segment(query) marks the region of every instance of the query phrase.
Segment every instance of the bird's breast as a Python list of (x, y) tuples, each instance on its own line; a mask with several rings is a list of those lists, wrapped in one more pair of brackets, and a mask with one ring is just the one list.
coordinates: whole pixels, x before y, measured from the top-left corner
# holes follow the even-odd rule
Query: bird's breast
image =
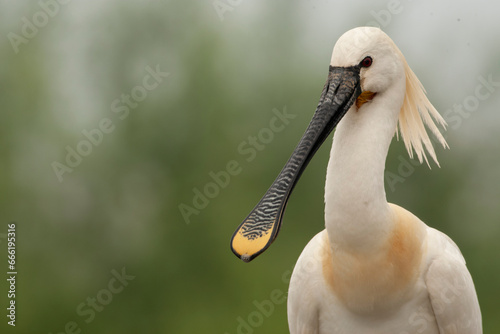
[[(424, 248), (424, 240), (425, 230), (423, 225), (414, 215), (399, 207), (391, 204), (394, 220), (393, 228), (381, 246), (374, 250), (361, 252), (354, 249), (347, 249), (330, 244), (329, 240), (325, 240), (331, 247), (326, 247), (323, 256), (323, 277), (329, 288), (344, 305), (353, 312), (363, 314), (384, 311), (398, 307), (410, 297), (420, 270)], [(328, 238), (328, 234), (324, 233), (325, 238)]]

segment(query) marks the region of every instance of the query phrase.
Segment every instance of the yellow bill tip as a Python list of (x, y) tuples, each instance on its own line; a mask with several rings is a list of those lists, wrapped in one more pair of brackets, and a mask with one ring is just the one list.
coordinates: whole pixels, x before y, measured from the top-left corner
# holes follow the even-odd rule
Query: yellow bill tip
[(245, 262), (249, 262), (262, 252), (269, 246), (272, 241), (272, 235), (271, 231), (268, 232), (259, 236), (253, 235), (251, 236), (243, 234), (240, 228), (234, 235), (231, 243), (231, 247), (233, 251), (241, 260)]

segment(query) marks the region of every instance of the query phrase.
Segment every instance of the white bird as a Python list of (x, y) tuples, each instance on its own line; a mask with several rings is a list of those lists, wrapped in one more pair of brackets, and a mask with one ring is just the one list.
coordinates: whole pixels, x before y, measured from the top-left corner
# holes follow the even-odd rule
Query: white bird
[(473, 282), (460, 250), (449, 237), (425, 224), (409, 211), (387, 202), (384, 186), (385, 163), (391, 140), (397, 132), (397, 125), (410, 156), (415, 152), (420, 162), (427, 161), (426, 151), (438, 165), (434, 149), (425, 128), (424, 123), (445, 148), (446, 142), (435, 123), (444, 127), (446, 123), (427, 98), (423, 87), (392, 40), (378, 28), (362, 27), (350, 30), (340, 37), (333, 50), (328, 78), (312, 121), (290, 159), (266, 194), (233, 235), (231, 246), (234, 253), (247, 263), (264, 251), (276, 238), (287, 201), (292, 189), (314, 153), (337, 124), (327, 170), (325, 193), (325, 229), (311, 240), (300, 255), (291, 278), (288, 297), (288, 321), (291, 334), (365, 334), (414, 334), (482, 334), (481, 314)]

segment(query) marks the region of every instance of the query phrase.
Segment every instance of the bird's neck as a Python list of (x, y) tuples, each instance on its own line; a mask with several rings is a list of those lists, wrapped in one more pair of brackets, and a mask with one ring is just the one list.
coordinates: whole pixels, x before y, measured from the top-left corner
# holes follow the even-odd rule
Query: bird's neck
[(362, 251), (369, 251), (383, 242), (392, 229), (393, 219), (392, 213), (386, 199), (384, 184), (385, 163), (389, 147), (395, 132), (399, 113), (403, 100), (398, 94), (383, 93), (378, 95), (371, 101), (362, 106), (359, 111), (354, 105), (346, 114), (335, 131), (327, 172), (325, 195), (325, 222), (330, 241), (334, 247), (352, 248)]

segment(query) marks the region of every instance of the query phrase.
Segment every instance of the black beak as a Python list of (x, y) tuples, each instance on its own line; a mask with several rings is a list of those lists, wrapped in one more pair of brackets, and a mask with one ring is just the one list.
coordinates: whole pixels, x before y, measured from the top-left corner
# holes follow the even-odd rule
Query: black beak
[(328, 78), (321, 95), (317, 108), (309, 125), (293, 153), (274, 182), (257, 205), (250, 213), (233, 234), (231, 242), (231, 248), (234, 254), (242, 260), (248, 262), (252, 260), (267, 249), (276, 238), (280, 229), (283, 215), (288, 199), (294, 187), (310, 160), (321, 145), (356, 100), (361, 93), (359, 72), (360, 74), (360, 66), (344, 67), (334, 67), (330, 66)]

